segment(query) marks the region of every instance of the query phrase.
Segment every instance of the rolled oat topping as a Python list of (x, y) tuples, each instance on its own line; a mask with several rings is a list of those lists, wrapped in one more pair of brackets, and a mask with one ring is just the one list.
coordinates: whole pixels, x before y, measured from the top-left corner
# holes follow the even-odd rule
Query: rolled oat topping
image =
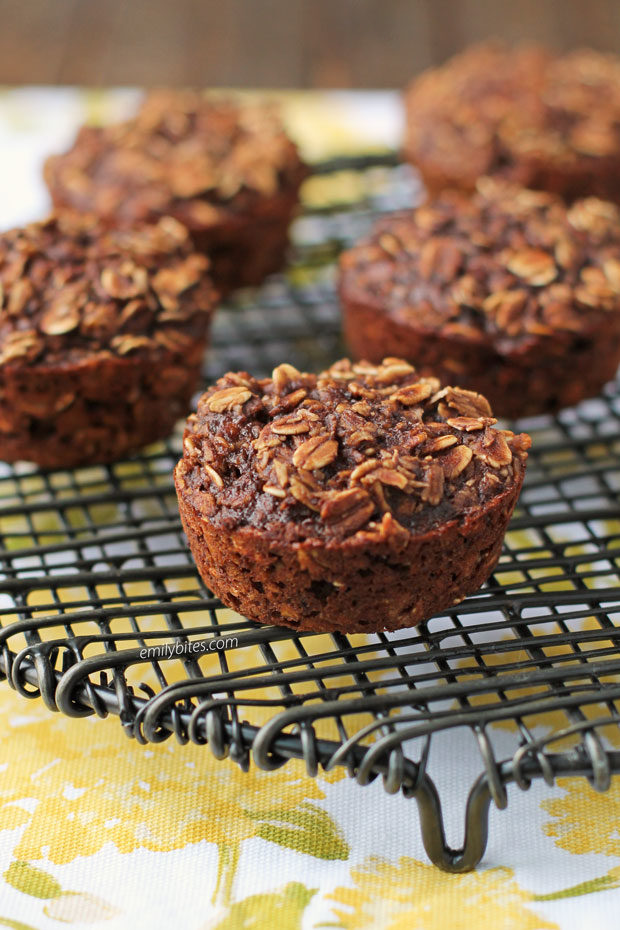
[(143, 218), (164, 213), (174, 213), (192, 228), (208, 228), (220, 221), (220, 209), (240, 197), (274, 195), (289, 169), (298, 171), (300, 164), (295, 147), (285, 134), (276, 112), (269, 105), (240, 103), (224, 99), (210, 98), (199, 92), (160, 90), (149, 94), (134, 119), (102, 128), (85, 127), (80, 132), (73, 147), (65, 154), (48, 159), (44, 173), (53, 194), (57, 189), (75, 209), (91, 211), (100, 216)]
[(0, 364), (62, 361), (100, 354), (123, 356), (142, 351), (184, 353), (195, 336), (202, 335), (217, 298), (208, 277), (208, 259), (192, 252), (187, 230), (176, 220), (166, 216), (155, 224), (124, 231), (106, 231), (96, 226), (92, 217), (63, 214), (0, 235)]
[(539, 47), (521, 46), (512, 49), (500, 43), (489, 43), (471, 47), (439, 68), (428, 71), (413, 82), (407, 94), (408, 120), (407, 146), (412, 157), (425, 161), (455, 180), (474, 181), (477, 176), (488, 173), (510, 176), (515, 164), (521, 165), (521, 174), (535, 173), (537, 160), (543, 160), (548, 170), (567, 172), (586, 159), (616, 159), (620, 148), (620, 59), (585, 48), (557, 58)]
[(342, 285), (350, 297), (356, 293), (386, 309), (391, 314), (418, 327), (478, 343), (491, 343), (500, 350), (533, 340), (565, 334), (584, 334), (600, 324), (601, 316), (620, 313), (620, 213), (615, 205), (593, 198), (577, 201), (568, 209), (558, 197), (544, 192), (527, 190), (504, 181), (482, 177), (473, 196), (448, 191), (411, 212), (399, 214), (380, 221), (371, 236), (341, 256)]
[(272, 378), (259, 380), (244, 372), (227, 374), (201, 397), (197, 412), (188, 418), (183, 457), (177, 468), (177, 480), (204, 519), (229, 529), (246, 525), (266, 529), (283, 536), (289, 542), (311, 537), (341, 539), (362, 533), (366, 538), (426, 532), (441, 521), (462, 520), (469, 511), (512, 488), (521, 473), (530, 443), (530, 436), (496, 428), (489, 404), (480, 394), (451, 387), (441, 389), (436, 378), (421, 378), (410, 364), (388, 357), (379, 366), (342, 360), (318, 376), (300, 372), (287, 363), (275, 369)]

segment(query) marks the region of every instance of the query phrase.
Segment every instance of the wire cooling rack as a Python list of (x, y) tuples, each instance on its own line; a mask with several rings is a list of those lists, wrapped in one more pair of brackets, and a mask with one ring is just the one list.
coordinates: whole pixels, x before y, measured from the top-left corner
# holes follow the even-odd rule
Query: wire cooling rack
[[(425, 847), (433, 863), (452, 872), (474, 868), (485, 850), (490, 802), (504, 808), (510, 782), (526, 789), (534, 778), (585, 775), (597, 790), (605, 790), (620, 761), (620, 569), (620, 395), (615, 384), (600, 397), (560, 414), (521, 422), (535, 440), (523, 492), (508, 533), (501, 561), (487, 585), (476, 595), (416, 629), (376, 635), (311, 634), (257, 626), (225, 608), (200, 583), (182, 535), (170, 472), (180, 453), (181, 432), (126, 462), (71, 471), (41, 472), (28, 465), (0, 466), (0, 671), (24, 697), (41, 696), (50, 709), (74, 716), (116, 713), (127, 733), (144, 743), (169, 738), (207, 744), (216, 756), (271, 769), (295, 757), (304, 759), (309, 773), (341, 764), (363, 785), (382, 775), (387, 792), (401, 792), (417, 801)], [(212, 379), (232, 368), (264, 375), (283, 360), (316, 371), (343, 354), (333, 282), (333, 260), (339, 249), (363, 233), (377, 213), (413, 203), (418, 193), (414, 177), (389, 157), (323, 163), (307, 186), (308, 208), (297, 223), (292, 268), (256, 292), (243, 294), (217, 317), (205, 378)], [(468, 794), (463, 848), (451, 849), (446, 842), (439, 794), (429, 772), (430, 744), (458, 727), (471, 730), (480, 760), (480, 776)], [(499, 738), (512, 741), (511, 754), (500, 758)]]

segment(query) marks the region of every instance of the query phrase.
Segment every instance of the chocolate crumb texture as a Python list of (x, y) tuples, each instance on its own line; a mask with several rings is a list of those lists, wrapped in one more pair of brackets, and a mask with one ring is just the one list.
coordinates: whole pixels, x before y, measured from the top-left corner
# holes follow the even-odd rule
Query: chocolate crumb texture
[(115, 460), (170, 432), (176, 420), (187, 413), (192, 393), (197, 389), (210, 320), (217, 296), (209, 276), (206, 256), (194, 252), (187, 230), (175, 218), (163, 217), (156, 223), (119, 231), (100, 229), (93, 217), (66, 213), (0, 235), (0, 458), (11, 462), (22, 458), (49, 468)]
[(342, 360), (318, 375), (303, 373), (286, 363), (276, 367), (271, 378), (258, 380), (245, 372), (227, 374), (203, 395), (186, 425), (183, 455), (174, 472), (181, 517), (196, 564), (206, 584), (226, 604), (256, 621), (317, 630), (379, 630), (414, 625), (478, 589), (498, 561), (505, 530), (522, 485), (530, 437), (498, 428), (487, 399), (477, 393), (453, 387), (441, 387), (437, 378), (421, 376), (412, 365), (398, 358), (384, 358), (380, 364)]
[(501, 177), (527, 187), (552, 191), (570, 201), (590, 195), (620, 203), (620, 58), (585, 48), (558, 56), (541, 47), (523, 45), (512, 48), (502, 43), (493, 42), (473, 46), (438, 68), (427, 71), (412, 82), (405, 94), (407, 117), (405, 154), (418, 168), (431, 192), (450, 186), (472, 190), (481, 174)]
[(220, 292), (258, 283), (283, 265), (288, 242), (288, 227), (297, 207), (299, 187), (307, 172), (292, 141), (287, 136), (275, 109), (268, 104), (242, 103), (187, 90), (158, 90), (148, 94), (134, 119), (104, 127), (82, 127), (70, 151), (47, 159), (44, 175), (55, 205), (93, 214), (117, 226), (170, 215), (188, 227), (196, 250), (210, 256), (212, 276)]
[(567, 206), (556, 195), (525, 189), (500, 179), (480, 178), (474, 194), (446, 190), (418, 208), (380, 220), (371, 235), (341, 256), (339, 286), (347, 340), (354, 356), (377, 362), (387, 353), (402, 353), (424, 373), (436, 374), (444, 384), (455, 383), (488, 396), (497, 415), (511, 417), (552, 412), (599, 393), (606, 382), (614, 378), (620, 361), (620, 212), (614, 204), (589, 197)]

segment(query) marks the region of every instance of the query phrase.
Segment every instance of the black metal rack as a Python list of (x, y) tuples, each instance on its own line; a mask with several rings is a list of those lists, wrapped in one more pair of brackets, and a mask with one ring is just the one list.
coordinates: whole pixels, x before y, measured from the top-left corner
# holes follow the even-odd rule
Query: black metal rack
[[(227, 610), (203, 588), (184, 543), (170, 474), (180, 450), (180, 432), (133, 459), (112, 465), (45, 473), (25, 464), (0, 470), (0, 670), (24, 697), (41, 696), (50, 709), (75, 716), (116, 713), (127, 733), (143, 742), (169, 738), (208, 744), (215, 756), (270, 769), (294, 757), (304, 759), (309, 773), (341, 764), (363, 785), (382, 775), (387, 792), (401, 792), (417, 801), (426, 851), (436, 865), (455, 872), (473, 868), (485, 851), (489, 802), (505, 807), (509, 782), (526, 789), (534, 778), (582, 775), (603, 791), (620, 768), (620, 394), (615, 384), (604, 395), (558, 415), (521, 422), (535, 439), (526, 482), (497, 570), (481, 592), (417, 629), (367, 636), (308, 634), (258, 626)], [(417, 195), (416, 179), (392, 157), (337, 160), (320, 166), (307, 191), (311, 204), (297, 223), (292, 268), (257, 292), (242, 294), (218, 315), (205, 378), (210, 379), (233, 367), (264, 375), (283, 360), (312, 371), (343, 355), (333, 283), (333, 257), (363, 231), (378, 212), (409, 205)], [(433, 735), (463, 727), (473, 731), (480, 756), (480, 776), (469, 793), (464, 848), (451, 850), (445, 841), (439, 797), (428, 768)], [(512, 721), (513, 752), (499, 760), (496, 733)], [(345, 190), (349, 201), (333, 202)]]

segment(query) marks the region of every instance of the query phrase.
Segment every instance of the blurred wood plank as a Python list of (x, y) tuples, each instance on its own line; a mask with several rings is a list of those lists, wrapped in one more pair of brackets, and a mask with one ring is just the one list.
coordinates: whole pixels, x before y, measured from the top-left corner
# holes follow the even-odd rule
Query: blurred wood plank
[(471, 42), (497, 36), (513, 41), (529, 39), (564, 49), (586, 44), (620, 53), (620, 3), (616, 0), (510, 0), (343, 0), (153, 0), (0, 0), (0, 83), (69, 83), (89, 85), (196, 85), (274, 87), (400, 87), (423, 68), (442, 61)]
[(295, 87), (301, 85), (302, 14), (303, 0), (262, 0), (256, 3), (245, 0), (228, 0), (224, 3), (213, 3), (202, 0), (187, 0), (191, 11), (191, 29), (187, 49), (189, 64), (188, 76), (190, 85), (211, 84), (221, 86)]
[(406, 82), (412, 73), (429, 66), (433, 61), (430, 39), (430, 4), (422, 0), (392, 0), (388, 3), (379, 3), (373, 0), (306, 0), (304, 7), (303, 86), (328, 87), (344, 87), (365, 86), (388, 87), (399, 86)]
[(493, 0), (461, 0), (456, 5), (458, 9), (458, 30), (457, 41), (447, 52), (451, 54), (470, 43), (480, 41), (490, 37), (497, 37), (511, 42), (534, 41), (554, 47), (562, 44), (562, 38), (559, 34), (558, 25), (571, 3), (564, 0), (521, 0), (517, 3), (498, 3)]
[(587, 3), (580, 4), (568, 3), (564, 4), (561, 16), (557, 25), (562, 47), (589, 46), (605, 51), (618, 51), (620, 31), (620, 4), (615, 0), (588, 0)]
[(58, 83), (62, 62), (68, 51), (70, 24), (79, 0), (0, 0), (0, 21), (3, 25), (0, 31), (0, 82), (20, 84)]
[[(85, 2), (78, 0), (68, 24), (66, 38), (63, 44), (63, 55), (56, 80), (62, 84), (81, 84), (98, 85), (105, 82), (110, 57), (114, 55), (113, 47), (115, 21), (118, 13), (118, 5), (114, 3)], [(26, 0), (24, 6), (29, 6), (30, 0)]]
[(457, 50), (462, 47), (462, 36), (463, 32), (461, 0), (429, 0), (430, 40), (432, 48), (432, 63), (436, 64), (445, 60)]
[[(100, 6), (108, 6), (115, 14), (106, 43), (107, 51), (104, 68), (100, 83), (107, 85), (120, 83), (127, 85), (151, 85), (161, 83), (179, 85), (188, 84), (188, 44), (192, 33), (190, 4), (184, 0), (129, 0), (123, 2), (103, 3), (99, 0)], [(164, 76), (159, 80), (159, 73)]]

